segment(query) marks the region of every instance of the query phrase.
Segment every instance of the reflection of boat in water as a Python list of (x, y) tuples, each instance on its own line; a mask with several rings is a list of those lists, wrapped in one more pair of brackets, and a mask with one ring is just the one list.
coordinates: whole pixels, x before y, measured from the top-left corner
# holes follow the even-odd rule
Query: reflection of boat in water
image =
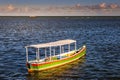
[(28, 73), (26, 77), (27, 77), (27, 80), (71, 80), (75, 79), (76, 80), (80, 80), (77, 78), (82, 78), (80, 77), (84, 76), (84, 72), (83, 69), (85, 64), (84, 64), (86, 60), (84, 56), (83, 57), (71, 63), (68, 64), (70, 65), (65, 65), (58, 68), (56, 68), (58, 67), (47, 70), (41, 71), (40, 72)]
[[(71, 40), (67, 39), (69, 40), (62, 40), (54, 42), (46, 43), (42, 44), (32, 45), (26, 46), (26, 52), (27, 66), (28, 72), (39, 71), (40, 71), (56, 67), (67, 64), (68, 63), (72, 62), (80, 58), (85, 55), (86, 51), (86, 46), (84, 46), (77, 50), (76, 47), (76, 42), (75, 40)], [(36, 59), (34, 60), (28, 60), (28, 48), (32, 48), (30, 47), (35, 48), (36, 48)], [(40, 49), (39, 51), (40, 47), (41, 49), (45, 49), (45, 58), (40, 59), (40, 55), (39, 53)], [(59, 54), (56, 54), (55, 47), (59, 47), (59, 52), (60, 50)], [(69, 46), (68, 47), (68, 51), (66, 52), (64, 52), (64, 47), (66, 47), (65, 45)], [(47, 48), (49, 48), (49, 52), (50, 56), (47, 56), (46, 49)], [(74, 47), (75, 49), (71, 51), (71, 47), (70, 44), (74, 44)], [(52, 54), (53, 51), (53, 56)]]

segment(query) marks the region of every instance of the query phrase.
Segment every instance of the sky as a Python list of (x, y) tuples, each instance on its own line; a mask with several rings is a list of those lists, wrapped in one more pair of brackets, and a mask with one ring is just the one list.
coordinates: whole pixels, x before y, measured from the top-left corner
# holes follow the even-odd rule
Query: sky
[(120, 16), (120, 0), (0, 0), (0, 16)]

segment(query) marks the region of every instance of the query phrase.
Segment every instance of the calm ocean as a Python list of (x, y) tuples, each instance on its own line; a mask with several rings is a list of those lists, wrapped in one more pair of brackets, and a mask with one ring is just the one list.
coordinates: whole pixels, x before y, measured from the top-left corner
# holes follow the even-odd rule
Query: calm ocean
[[(0, 17), (0, 80), (52, 80), (87, 80), (85, 79), (91, 80), (89, 79), (96, 80), (120, 80), (120, 17), (37, 17), (33, 18), (27, 17)], [(59, 40), (63, 40), (61, 39), (72, 39), (77, 40), (77, 47), (80, 47), (85, 44), (87, 47), (87, 52), (85, 57), (75, 62), (66, 65), (56, 69), (53, 69), (42, 72), (29, 74), (27, 71), (26, 66), (26, 59), (25, 48), (24, 46), (31, 44), (43, 43), (48, 42)], [(45, 54), (41, 53), (41, 57)]]

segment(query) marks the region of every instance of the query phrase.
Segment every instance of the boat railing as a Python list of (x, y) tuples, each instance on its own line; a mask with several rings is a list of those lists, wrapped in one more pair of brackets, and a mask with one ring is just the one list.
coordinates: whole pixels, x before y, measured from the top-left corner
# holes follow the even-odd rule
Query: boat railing
[[(77, 51), (75, 50), (72, 51), (63, 53), (60, 54), (62, 55), (59, 55), (59, 54), (51, 57), (52, 62), (53, 60), (57, 60), (62, 59), (68, 57), (72, 55)], [(28, 61), (30, 63), (36, 63), (49, 62), (50, 61), (50, 57), (48, 57), (38, 60), (37, 59)]]

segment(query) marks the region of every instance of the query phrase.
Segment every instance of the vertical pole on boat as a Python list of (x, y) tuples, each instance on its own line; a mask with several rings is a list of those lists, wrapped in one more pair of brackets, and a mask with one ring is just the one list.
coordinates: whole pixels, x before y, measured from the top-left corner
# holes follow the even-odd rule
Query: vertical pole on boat
[(38, 61), (40, 58), (39, 51), (39, 47), (37, 53), (38, 51), (37, 55), (38, 53)]
[(77, 49), (76, 45), (76, 41), (75, 44), (75, 51)]
[(46, 51), (46, 47), (45, 50), (45, 59), (47, 56)]
[(64, 53), (64, 47), (62, 47), (62, 53)]
[(37, 52), (37, 48), (36, 50), (36, 60), (38, 60), (38, 58), (37, 55), (38, 57)]
[(68, 49), (70, 52), (70, 44), (68, 44)]
[(39, 62), (39, 48), (37, 48), (36, 51), (36, 58)]
[(51, 46), (50, 48), (50, 62), (51, 60)]
[(61, 60), (61, 44), (60, 46), (60, 56), (59, 54)]
[(26, 46), (26, 60), (28, 63), (28, 48)]
[(54, 49), (54, 57), (55, 55), (55, 47)]

